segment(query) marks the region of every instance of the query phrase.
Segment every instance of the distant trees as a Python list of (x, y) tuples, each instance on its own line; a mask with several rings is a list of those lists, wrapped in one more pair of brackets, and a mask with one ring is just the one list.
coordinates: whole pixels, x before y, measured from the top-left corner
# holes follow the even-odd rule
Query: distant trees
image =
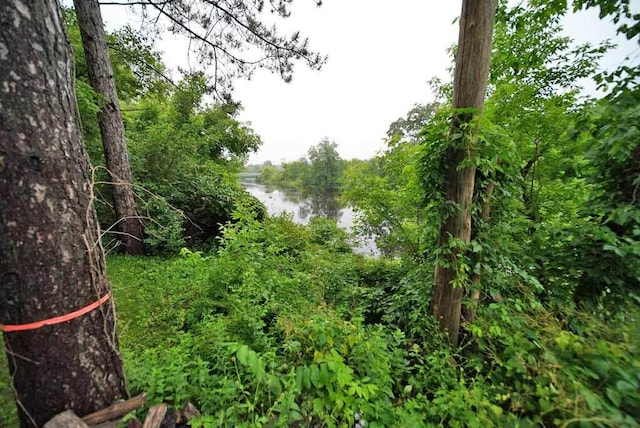
[[(0, 72), (8, 89), (0, 92), (0, 255), (0, 320), (22, 427), (39, 427), (57, 413), (71, 408), (80, 416), (96, 411), (127, 395), (115, 328), (114, 314), (96, 216), (88, 162), (81, 136), (72, 78), (72, 57), (63, 28), (58, 2), (54, 0), (36, 0), (28, 2), (0, 2)], [(96, 303), (92, 310), (65, 322), (54, 323), (51, 319), (71, 314)], [(28, 325), (44, 320), (53, 324), (40, 326)]]
[(346, 163), (340, 156), (337, 150), (337, 144), (326, 138), (309, 149), (307, 157), (294, 161), (283, 163), (280, 170), (270, 165), (265, 165), (261, 171), (260, 180), (262, 182), (314, 191), (326, 191), (333, 192), (339, 190), (342, 184), (342, 176)]

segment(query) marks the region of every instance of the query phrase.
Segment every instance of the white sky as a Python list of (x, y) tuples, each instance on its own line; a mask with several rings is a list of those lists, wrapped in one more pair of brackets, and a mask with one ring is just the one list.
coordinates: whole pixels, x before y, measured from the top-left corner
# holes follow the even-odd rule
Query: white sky
[[(433, 98), (427, 82), (434, 76), (447, 80), (447, 68), (452, 66), (446, 50), (457, 40), (458, 24), (453, 22), (460, 12), (461, 1), (396, 0), (392, 2), (376, 0), (325, 0), (319, 9), (312, 0), (298, 0), (294, 2), (292, 16), (278, 25), (282, 33), (290, 33), (297, 30), (310, 39), (310, 49), (329, 55), (328, 61), (321, 71), (311, 71), (301, 63), (297, 64), (292, 83), (286, 84), (275, 75), (263, 70), (256, 72), (252, 81), (236, 81), (234, 99), (241, 101), (244, 107), (239, 120), (251, 122), (251, 127), (262, 137), (263, 143), (257, 154), (250, 156), (250, 163), (291, 161), (304, 156), (310, 146), (316, 144), (326, 137), (338, 143), (338, 151), (343, 158), (369, 158), (382, 148), (385, 134), (391, 122), (405, 115), (415, 103), (430, 102)], [(566, 18), (565, 31), (579, 42), (597, 42), (615, 35), (614, 26), (600, 21), (595, 10)], [(167, 37), (157, 45), (164, 54), (164, 59), (169, 68), (187, 64), (184, 44)], [(103, 6), (104, 20), (110, 28), (128, 20), (131, 12), (125, 7)], [(603, 63), (611, 66), (619, 64), (628, 54), (638, 55), (637, 45), (628, 43), (607, 57)], [(640, 0), (631, 0), (635, 10)]]

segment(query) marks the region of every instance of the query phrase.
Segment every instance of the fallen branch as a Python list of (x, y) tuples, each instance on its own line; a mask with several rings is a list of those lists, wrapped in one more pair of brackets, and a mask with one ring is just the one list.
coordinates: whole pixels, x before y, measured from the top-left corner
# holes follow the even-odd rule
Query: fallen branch
[(159, 405), (152, 407), (149, 411), (143, 425), (143, 428), (159, 428), (163, 421), (165, 417), (168, 408), (167, 404), (164, 403)]
[(106, 408), (85, 416), (81, 419), (88, 425), (95, 425), (112, 420), (125, 415), (143, 406), (146, 402), (147, 397), (145, 392), (139, 395), (123, 402), (116, 403)]

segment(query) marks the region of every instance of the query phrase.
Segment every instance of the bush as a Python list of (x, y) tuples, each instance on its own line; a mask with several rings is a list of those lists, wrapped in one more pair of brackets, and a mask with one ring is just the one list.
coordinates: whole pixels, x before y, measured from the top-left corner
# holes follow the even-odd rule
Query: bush
[(465, 341), (459, 353), (449, 349), (428, 309), (431, 270), (398, 261), (368, 259), (335, 248), (333, 225), (319, 221), (314, 228), (297, 225), (285, 216), (258, 221), (254, 213), (241, 208), (224, 228), (216, 252), (208, 255), (183, 249), (176, 259), (110, 257), (108, 265), (119, 314), (119, 327), (131, 393), (147, 391), (150, 405), (162, 401), (178, 406), (192, 400), (205, 415), (192, 426), (453, 426), (637, 426), (640, 377), (637, 325), (638, 302), (629, 301), (625, 311), (590, 315), (568, 308), (562, 313), (545, 308), (527, 288), (512, 283), (499, 303), (481, 304), (475, 324), (465, 326)]

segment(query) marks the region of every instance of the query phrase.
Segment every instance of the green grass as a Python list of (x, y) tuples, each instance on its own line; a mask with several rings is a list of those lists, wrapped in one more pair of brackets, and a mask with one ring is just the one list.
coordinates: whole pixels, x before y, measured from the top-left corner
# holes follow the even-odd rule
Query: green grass
[(0, 356), (0, 427), (4, 427), (8, 428), (15, 427), (19, 425), (17, 414), (17, 410), (11, 385), (11, 380), (8, 369), (6, 353), (1, 351)]

